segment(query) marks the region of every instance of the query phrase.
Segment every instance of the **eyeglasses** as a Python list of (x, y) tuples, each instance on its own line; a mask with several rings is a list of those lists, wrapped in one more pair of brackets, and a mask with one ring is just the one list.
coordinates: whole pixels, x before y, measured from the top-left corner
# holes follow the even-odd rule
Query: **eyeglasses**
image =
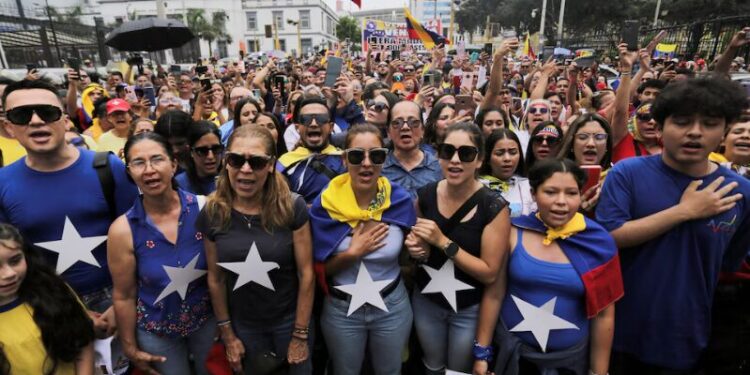
[(647, 122), (652, 120), (653, 118), (653, 116), (649, 113), (640, 113), (635, 115), (638, 121)]
[(233, 153), (227, 153), (225, 157), (226, 163), (230, 166), (237, 169), (241, 168), (247, 163), (253, 171), (262, 169), (266, 167), (272, 159), (272, 156), (252, 155), (246, 158), (244, 155)]
[(597, 143), (601, 143), (605, 142), (608, 138), (608, 134), (604, 133), (579, 133), (575, 135), (576, 139), (580, 141), (586, 142), (591, 138), (593, 137), (595, 142)]
[(147, 166), (150, 165), (154, 170), (163, 166), (168, 162), (167, 158), (161, 155), (156, 155), (147, 160), (139, 159), (134, 160), (129, 162), (127, 166), (132, 172), (137, 173), (141, 173), (145, 171)]
[(393, 129), (401, 129), (405, 123), (406, 124), (407, 124), (410, 129), (415, 129), (419, 128), (422, 124), (420, 120), (418, 119), (406, 119), (406, 120), (398, 118), (399, 119), (393, 119), (390, 124)]
[(193, 147), (192, 150), (198, 156), (203, 158), (207, 156), (210, 151), (215, 156), (223, 153), (224, 149), (224, 146), (219, 144), (220, 145), (205, 146), (197, 147)]
[(456, 152), (458, 152), (458, 156), (460, 161), (465, 163), (475, 161), (478, 155), (479, 151), (478, 147), (465, 145), (457, 148), (453, 145), (445, 143), (438, 145), (437, 152), (439, 158), (445, 160), (452, 160)]
[(388, 149), (384, 148), (374, 148), (367, 150), (360, 148), (349, 148), (344, 151), (347, 160), (349, 164), (355, 165), (359, 165), (363, 163), (366, 156), (369, 157), (370, 162), (375, 165), (380, 165), (384, 164), (388, 153)]
[(553, 146), (559, 143), (560, 142), (560, 138), (556, 137), (542, 136), (534, 136), (533, 139), (534, 144), (541, 145), (545, 143), (549, 146)]
[(543, 114), (547, 114), (549, 111), (549, 109), (545, 107), (530, 107), (528, 110), (529, 114), (538, 114), (536, 113)]
[(300, 116), (300, 121), (303, 125), (308, 126), (312, 125), (313, 119), (317, 125), (321, 126), (330, 123), (330, 116), (327, 114), (305, 114)]
[(11, 109), (6, 112), (6, 119), (15, 125), (29, 125), (34, 113), (45, 123), (49, 123), (57, 121), (62, 117), (62, 111), (59, 107), (51, 105), (28, 105), (24, 106), (21, 106)]
[(379, 113), (386, 109), (389, 109), (389, 107), (386, 103), (378, 102), (377, 102), (373, 100), (368, 100), (367, 102), (367, 106), (368, 108), (373, 110), (378, 113)]

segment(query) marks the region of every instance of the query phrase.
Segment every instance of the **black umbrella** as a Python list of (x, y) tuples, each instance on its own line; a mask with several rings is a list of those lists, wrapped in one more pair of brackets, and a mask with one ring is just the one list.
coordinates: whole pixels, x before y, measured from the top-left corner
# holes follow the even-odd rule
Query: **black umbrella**
[(146, 51), (151, 52), (180, 47), (191, 40), (195, 37), (191, 31), (180, 21), (172, 19), (147, 18), (139, 20), (126, 22), (108, 34), (105, 44), (118, 50), (123, 51)]

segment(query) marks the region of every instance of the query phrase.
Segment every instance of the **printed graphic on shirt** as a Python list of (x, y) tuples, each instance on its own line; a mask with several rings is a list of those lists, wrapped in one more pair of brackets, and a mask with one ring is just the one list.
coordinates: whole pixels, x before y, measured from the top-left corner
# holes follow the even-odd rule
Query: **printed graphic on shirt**
[(207, 270), (201, 270), (195, 268), (201, 254), (196, 254), (195, 256), (184, 268), (168, 266), (164, 265), (163, 267), (170, 280), (169, 284), (167, 285), (156, 299), (154, 303), (155, 304), (172, 293), (177, 291), (183, 301), (186, 297), (188, 286), (191, 282), (201, 277), (207, 273)]
[(435, 293), (442, 293), (445, 298), (455, 312), (457, 312), (457, 304), (456, 291), (474, 289), (474, 287), (457, 279), (454, 270), (454, 263), (450, 258), (441, 266), (440, 271), (426, 265), (421, 265), (431, 278), (431, 279), (421, 292), (422, 294)]
[(218, 265), (238, 275), (233, 291), (252, 281), (275, 292), (275, 289), (268, 274), (271, 270), (280, 268), (279, 264), (275, 262), (264, 262), (261, 258), (255, 242), (253, 242), (246, 258), (244, 262), (228, 262), (218, 263)]
[(92, 253), (94, 249), (107, 240), (107, 235), (86, 237), (81, 237), (79, 233), (68, 216), (66, 216), (61, 240), (36, 243), (36, 245), (57, 253), (58, 255), (56, 270), (58, 274), (62, 274), (77, 262), (81, 261), (97, 267), (101, 267)]
[(575, 329), (580, 329), (576, 325), (559, 317), (554, 314), (554, 310), (557, 298), (558, 297), (554, 297), (539, 307), (533, 305), (511, 294), (512, 298), (524, 319), (508, 331), (513, 332), (531, 332), (541, 348), (542, 352), (546, 352), (546, 348), (549, 336), (550, 330)]
[(347, 315), (349, 316), (366, 303), (378, 308), (386, 312), (388, 311), (380, 292), (395, 280), (393, 279), (377, 281), (373, 281), (372, 277), (363, 262), (360, 265), (355, 283), (346, 285), (335, 286), (335, 288), (352, 296)]

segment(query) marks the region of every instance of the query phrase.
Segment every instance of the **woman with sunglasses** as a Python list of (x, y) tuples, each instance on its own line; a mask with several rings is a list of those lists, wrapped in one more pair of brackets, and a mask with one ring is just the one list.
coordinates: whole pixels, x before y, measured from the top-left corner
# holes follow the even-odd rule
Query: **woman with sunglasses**
[(311, 374), (311, 367), (309, 342), (312, 338), (310, 324), (314, 287), (310, 230), (306, 203), (300, 196), (291, 192), (285, 178), (276, 169), (275, 145), (271, 134), (265, 129), (254, 126), (240, 126), (229, 138), (225, 157), (226, 167), (220, 172), (215, 193), (210, 196), (199, 220), (199, 226), (206, 237), (204, 241), (208, 267), (208, 280), (212, 302), (217, 319), (221, 338), (226, 347), (227, 359), (235, 372), (255, 373), (253, 369), (269, 351), (291, 363), (290, 374)]
[(533, 99), (535, 100), (530, 100), (520, 124), (519, 129), (514, 129), (525, 150), (528, 145), (530, 137), (530, 133), (540, 124), (547, 121), (552, 121), (551, 111), (549, 101), (542, 99)]
[(473, 123), (458, 123), (448, 127), (444, 141), (438, 147), (437, 153), (445, 179), (428, 185), (419, 190), (417, 204), (419, 217), (406, 242), (411, 256), (422, 264), (416, 271), (416, 287), (412, 297), (417, 335), (424, 352), (423, 361), (429, 374), (441, 374), (448, 370), (470, 373), (472, 366), (472, 345), (483, 287), (495, 281), (507, 246), (509, 226), (509, 212), (503, 199), (483, 185), (477, 178), (484, 154), (481, 131)]
[(397, 96), (387, 91), (382, 91), (377, 95), (366, 102), (365, 121), (370, 124), (374, 125), (380, 129), (382, 137), (387, 137), (387, 124), (391, 107), (400, 100)]
[(563, 139), (557, 158), (573, 160), (580, 167), (597, 166), (601, 170), (599, 182), (583, 192), (582, 198), (581, 209), (588, 214), (592, 213), (598, 201), (602, 183), (611, 165), (612, 145), (612, 131), (608, 121), (597, 114), (587, 113), (577, 118), (570, 126)]
[(413, 316), (407, 290), (401, 277), (399, 258), (406, 234), (415, 221), (415, 211), (409, 192), (380, 175), (387, 156), (379, 129), (369, 124), (359, 124), (349, 129), (345, 141), (344, 162), (348, 172), (335, 177), (314, 201), (310, 211), (314, 241), (313, 248), (315, 261), (320, 262), (325, 274), (318, 277), (329, 282), (322, 287), (328, 292), (321, 315), (321, 326), (336, 375), (359, 375), (365, 356), (365, 349), (369, 348), (375, 375), (401, 374), (401, 355), (410, 333)]
[(481, 167), (479, 181), (492, 190), (500, 193), (503, 198), (509, 203), (510, 217), (515, 217), (528, 214), (536, 210), (536, 205), (531, 196), (528, 179), (523, 177), (526, 169), (520, 142), (514, 132), (506, 128), (502, 128), (492, 132), (486, 139), (485, 149), (488, 150)]
[(494, 373), (498, 375), (523, 374), (607, 374), (614, 329), (614, 303), (623, 296), (622, 279), (616, 245), (607, 231), (594, 221), (577, 212), (581, 202), (581, 190), (587, 175), (570, 160), (547, 159), (539, 162), (530, 172), (529, 177), (532, 193), (538, 206), (538, 213), (513, 219), (509, 245), (502, 249), (503, 266), (495, 281), (484, 290), (474, 350), (474, 374), (488, 374), (488, 363), (494, 359), (493, 348), (497, 348)]
[(192, 124), (188, 130), (187, 138), (190, 151), (190, 156), (187, 161), (185, 170), (177, 175), (175, 179), (178, 184), (182, 189), (195, 194), (202, 195), (207, 195), (216, 190), (216, 177), (221, 169), (224, 151), (224, 147), (220, 141), (220, 132), (213, 124), (207, 121), (197, 121)]
[(530, 141), (525, 152), (525, 172), (529, 171), (538, 161), (548, 158), (556, 158), (562, 143), (563, 131), (560, 126), (550, 121), (542, 123), (531, 132)]
[(202, 198), (178, 188), (173, 179), (177, 168), (177, 161), (167, 140), (153, 131), (130, 137), (124, 148), (128, 174), (142, 193), (128, 212), (115, 220), (109, 230), (107, 245), (107, 257), (114, 286), (112, 296), (118, 330), (124, 353), (134, 367), (145, 373), (156, 371), (162, 374), (186, 374), (190, 372), (189, 356), (194, 357), (196, 374), (209, 374), (205, 364), (213, 341), (216, 325), (212, 312), (206, 277), (207, 264), (203, 249), (203, 232), (196, 228)]

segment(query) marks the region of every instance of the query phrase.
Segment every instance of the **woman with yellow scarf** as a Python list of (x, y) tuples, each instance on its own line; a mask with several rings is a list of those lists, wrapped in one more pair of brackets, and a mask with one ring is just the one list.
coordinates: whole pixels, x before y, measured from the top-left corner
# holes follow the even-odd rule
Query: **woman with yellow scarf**
[(380, 175), (388, 152), (383, 143), (380, 130), (371, 124), (361, 124), (349, 129), (345, 142), (344, 162), (349, 172), (333, 178), (328, 186), (312, 204), (310, 215), (313, 238), (313, 252), (321, 285), (327, 293), (321, 317), (321, 326), (333, 364), (334, 373), (338, 375), (359, 375), (368, 346), (376, 375), (392, 375), (401, 373), (401, 354), (410, 333), (413, 315), (407, 291), (402, 280), (398, 261), (408, 230), (415, 222), (415, 210), (409, 192)]

